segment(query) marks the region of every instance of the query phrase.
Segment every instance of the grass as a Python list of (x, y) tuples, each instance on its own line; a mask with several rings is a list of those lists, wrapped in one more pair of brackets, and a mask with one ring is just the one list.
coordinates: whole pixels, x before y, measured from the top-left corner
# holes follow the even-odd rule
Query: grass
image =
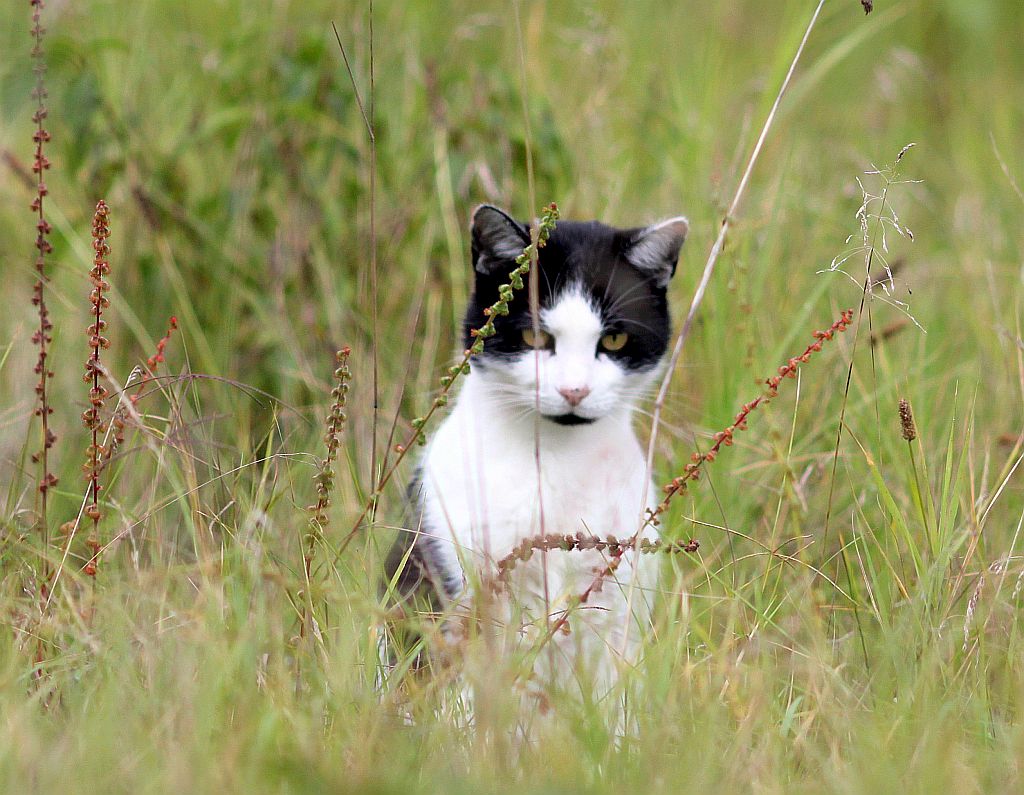
[[(452, 693), (429, 683), (410, 684), (411, 726), (373, 692), (380, 559), (399, 519), (407, 460), (382, 493), (373, 526), (337, 550), (371, 494), (378, 474), (432, 403), (454, 350), (468, 283), (467, 214), (484, 199), (529, 215), (527, 148), (538, 202), (557, 201), (563, 216), (632, 224), (685, 212), (692, 228), (670, 295), (680, 323), (753, 143), (814, 6), (805, 2), (521, 4), (521, 37), (504, 3), (374, 4), (375, 216), (378, 304), (371, 304), (370, 139), (331, 27), (336, 22), (364, 101), (370, 99), (367, 7), (310, 2), (147, 3), (50, 4), (44, 11), (49, 94), (48, 257), (54, 444), (48, 459), (60, 482), (48, 495), (49, 547), (37, 528), (34, 347), (33, 86), (28, 14), (0, 30), (0, 223), (7, 312), (0, 316), (0, 590), (0, 788), (11, 791), (532, 791), (996, 792), (1020, 789), (1022, 695), (1020, 409), (1024, 380), (1020, 317), (1024, 164), (1017, 143), (1024, 120), (1024, 57), (1009, 34), (1024, 24), (1018, 3), (878, 2), (867, 18), (854, 0), (828, 1), (758, 162), (668, 393), (655, 451), (656, 483), (669, 482), (809, 336), (860, 302), (864, 267), (860, 186), (880, 197), (889, 165), (910, 141), (900, 174), (867, 217), (869, 246), (895, 270), (891, 296), (879, 284), (852, 327), (823, 349), (663, 516), (667, 539), (700, 539), (699, 555), (666, 555), (657, 635), (629, 688), (637, 736), (615, 742), (602, 707), (555, 694), (530, 743), (510, 747), (515, 662), (473, 657), (465, 675), (479, 687), (478, 731), (461, 728)], [(83, 537), (74, 543), (47, 607), (40, 606), (39, 579), (61, 563), (59, 526), (78, 515), (87, 484), (78, 471), (92, 437), (81, 427), (93, 208), (101, 197), (110, 205), (110, 293), (103, 364), (119, 385), (155, 351), (172, 315), (179, 323), (104, 475), (96, 578), (81, 571), (91, 555)], [(326, 528), (309, 524), (337, 350), (350, 345), (351, 388)], [(913, 405), (918, 437), (903, 439), (899, 399)], [(906, 302), (917, 320), (882, 338), (904, 314), (891, 301)], [(913, 240), (878, 219), (894, 207)], [(304, 559), (310, 537), (318, 544), (307, 586)], [(849, 279), (828, 267), (849, 252)], [(373, 425), (376, 368), (382, 421)]]

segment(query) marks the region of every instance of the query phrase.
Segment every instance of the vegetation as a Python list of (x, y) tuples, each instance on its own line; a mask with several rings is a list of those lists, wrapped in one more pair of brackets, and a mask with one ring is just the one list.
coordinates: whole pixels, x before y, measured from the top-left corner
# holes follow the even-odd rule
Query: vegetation
[[(378, 595), (380, 561), (394, 533), (416, 445), (382, 485), (406, 440), (430, 434), (447, 370), (462, 361), (457, 328), (470, 280), (466, 221), (474, 204), (488, 200), (528, 217), (553, 200), (563, 216), (631, 225), (685, 212), (692, 228), (670, 296), (681, 322), (762, 125), (816, 4), (809, 0), (631, 3), (379, 3), (360, 2), (53, 2), (10, 9), (0, 32), (0, 256), (7, 310), (0, 317), (0, 598), (0, 788), (5, 791), (530, 792), (991, 792), (1020, 790), (1024, 685), (1021, 455), (1024, 451), (1021, 263), (1024, 259), (1024, 57), (1014, 32), (1024, 29), (1024, 5), (1006, 0), (880, 0), (868, 16), (856, 0), (827, 0), (756, 164), (668, 392), (655, 445), (655, 481), (679, 487), (659, 519), (666, 546), (699, 550), (665, 556), (657, 622), (642, 667), (624, 681), (634, 731), (616, 739), (606, 707), (550, 692), (527, 737), (515, 730), (522, 665), (474, 650), (463, 674), (478, 689), (474, 728), (460, 718), (457, 682), (408, 677), (381, 696), (376, 690), (377, 642), (389, 604)], [(806, 361), (789, 361), (852, 307), (850, 327)], [(779, 396), (748, 411), (771, 377)], [(41, 14), (40, 52), (33, 58), (32, 12)]]

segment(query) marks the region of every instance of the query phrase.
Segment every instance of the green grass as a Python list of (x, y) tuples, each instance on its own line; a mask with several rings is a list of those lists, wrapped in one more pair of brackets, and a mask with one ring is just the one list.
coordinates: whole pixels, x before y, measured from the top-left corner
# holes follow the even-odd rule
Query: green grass
[[(182, 329), (170, 342), (164, 373), (216, 377), (168, 381), (138, 404), (145, 418), (109, 471), (101, 536), (109, 544), (94, 581), (82, 576), (79, 538), (47, 610), (39, 609), (39, 573), (62, 552), (44, 548), (36, 524), (33, 399), (32, 189), (1, 163), (0, 223), (6, 311), (0, 317), (0, 607), (0, 788), (5, 791), (704, 792), (990, 792), (1019, 790), (1024, 669), (1019, 609), (1022, 411), (1021, 299), (1024, 59), (1013, 32), (1024, 29), (1024, 7), (1010, 1), (880, 0), (867, 18), (855, 0), (829, 0), (758, 164), (670, 392), (658, 445), (657, 481), (669, 480), (759, 390), (759, 383), (860, 297), (860, 284), (824, 269), (860, 240), (858, 176), (877, 194), (881, 178), (863, 175), (913, 143), (888, 198), (915, 240), (887, 231), (885, 258), (898, 264), (894, 291), (928, 333), (909, 324), (872, 346), (868, 336), (905, 317), (878, 287), (858, 323), (813, 358), (674, 506), (662, 526), (669, 538), (699, 538), (700, 556), (666, 561), (657, 629), (640, 671), (626, 682), (639, 732), (618, 742), (601, 707), (557, 695), (527, 744), (513, 739), (515, 665), (474, 652), (466, 666), (479, 691), (476, 732), (459, 727), (455, 686), (408, 683), (413, 726), (373, 692), (379, 561), (398, 519), (408, 460), (383, 496), (376, 524), (335, 555), (371, 489), (371, 447), (384, 451), (394, 415), (402, 436), (428, 406), (454, 350), (469, 279), (466, 220), (477, 201), (495, 201), (525, 216), (553, 199), (565, 215), (628, 225), (684, 212), (692, 228), (671, 293), (676, 319), (682, 319), (727, 204), (814, 4), (808, 1), (521, 3), (522, 39), (509, 3), (376, 3), (374, 14), (378, 319), (371, 312), (369, 141), (330, 23), (337, 22), (364, 99), (370, 99), (366, 6), (318, 2), (55, 2), (45, 10), (50, 120), (51, 313), (54, 321), (55, 469), (62, 479), (50, 506), (50, 533), (76, 514), (84, 489), (84, 385), (91, 211), (101, 196), (113, 211), (109, 369), (119, 381), (152, 352), (173, 313)], [(320, 635), (299, 637), (303, 546), (336, 349), (351, 345), (352, 390), (333, 507), (310, 591)], [(28, 3), (0, 31), (0, 149), (20, 164), (31, 163), (31, 74)], [(899, 397), (912, 402), (919, 432), (911, 455), (896, 416)], [(381, 410), (374, 428), (372, 373), (377, 360)], [(535, 203), (527, 186), (526, 145), (533, 153)], [(832, 478), (839, 413), (845, 403), (845, 427)], [(865, 268), (861, 253), (846, 264), (857, 281)], [(525, 55), (527, 135), (519, 50)]]

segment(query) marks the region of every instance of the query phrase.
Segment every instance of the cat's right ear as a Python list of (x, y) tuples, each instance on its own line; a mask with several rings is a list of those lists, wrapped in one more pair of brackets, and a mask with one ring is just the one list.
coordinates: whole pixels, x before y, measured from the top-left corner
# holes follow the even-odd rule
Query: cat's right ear
[(479, 273), (489, 275), (496, 272), (502, 267), (507, 274), (510, 263), (523, 252), (524, 248), (530, 243), (530, 235), (526, 228), (503, 211), (491, 205), (482, 204), (474, 210), (471, 222), (472, 244), (472, 259), (475, 270)]
[(681, 248), (688, 233), (688, 222), (685, 217), (679, 216), (658, 223), (635, 232), (629, 241), (625, 253), (626, 258), (638, 269), (654, 278), (655, 283), (658, 287), (665, 288), (675, 272)]

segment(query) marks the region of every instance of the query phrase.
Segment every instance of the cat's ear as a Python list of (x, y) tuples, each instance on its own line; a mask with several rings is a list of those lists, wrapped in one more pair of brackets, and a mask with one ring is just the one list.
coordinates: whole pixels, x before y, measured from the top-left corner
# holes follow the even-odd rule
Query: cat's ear
[(625, 258), (639, 270), (652, 276), (659, 287), (666, 287), (675, 272), (681, 248), (688, 232), (688, 220), (681, 216), (666, 220), (637, 231), (631, 235), (624, 251)]
[(530, 241), (530, 235), (526, 228), (501, 210), (493, 206), (484, 204), (479, 206), (474, 210), (471, 221), (472, 243), (472, 259), (475, 270), (483, 274), (491, 274), (500, 267), (504, 267), (521, 254)]

